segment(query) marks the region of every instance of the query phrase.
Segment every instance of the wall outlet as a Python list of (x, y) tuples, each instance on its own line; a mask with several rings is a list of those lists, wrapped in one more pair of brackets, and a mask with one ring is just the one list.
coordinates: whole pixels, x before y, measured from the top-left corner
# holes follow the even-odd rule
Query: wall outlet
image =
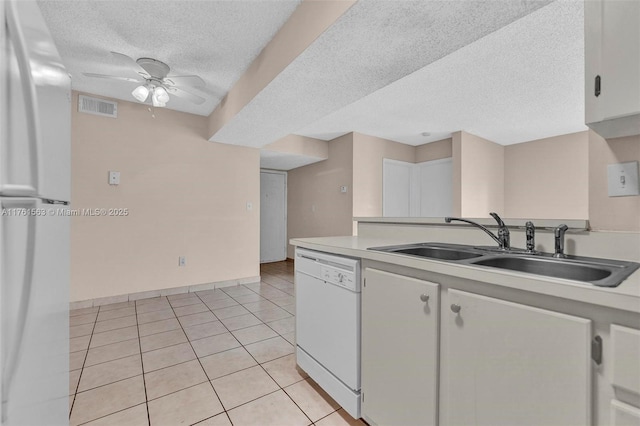
[(179, 259), (178, 266), (186, 266), (186, 257), (184, 256), (180, 256)]
[(638, 161), (632, 161), (634, 162), (629, 162), (613, 164), (608, 165), (607, 169), (608, 181), (608, 194), (610, 197), (621, 196), (629, 196), (640, 195), (639, 175), (638, 170)]
[(116, 185), (120, 184), (120, 172), (118, 171), (109, 171), (108, 179), (108, 183), (111, 185)]
[(343, 193), (347, 193), (348, 191), (348, 187), (346, 186), (341, 186), (340, 188), (340, 192)]
[(246, 205), (246, 209), (247, 211), (251, 211), (253, 207), (252, 203), (251, 202), (247, 202)]

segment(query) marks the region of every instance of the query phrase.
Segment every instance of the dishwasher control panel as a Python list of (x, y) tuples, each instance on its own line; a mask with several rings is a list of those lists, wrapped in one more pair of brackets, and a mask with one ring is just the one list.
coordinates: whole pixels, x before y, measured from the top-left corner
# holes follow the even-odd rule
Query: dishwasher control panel
[(314, 277), (329, 284), (349, 290), (353, 292), (360, 293), (360, 261), (353, 258), (338, 256), (332, 254), (296, 247), (295, 263), (296, 274), (302, 274)]
[(355, 274), (351, 271), (346, 270), (330, 266), (324, 266), (324, 264), (321, 268), (321, 275), (323, 280), (329, 283), (351, 289), (353, 290), (355, 287)]

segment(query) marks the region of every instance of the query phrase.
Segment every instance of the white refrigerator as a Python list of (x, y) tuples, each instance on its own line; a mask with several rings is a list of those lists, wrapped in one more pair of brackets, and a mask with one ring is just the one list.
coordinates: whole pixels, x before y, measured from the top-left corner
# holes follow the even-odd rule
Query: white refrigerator
[(1, 0), (0, 5), (0, 19), (4, 24), (0, 37), (0, 247), (0, 298), (1, 416), (3, 425), (45, 425), (68, 424), (69, 400), (68, 362), (69, 358), (69, 267), (70, 135), (70, 80), (37, 5), (34, 1)]

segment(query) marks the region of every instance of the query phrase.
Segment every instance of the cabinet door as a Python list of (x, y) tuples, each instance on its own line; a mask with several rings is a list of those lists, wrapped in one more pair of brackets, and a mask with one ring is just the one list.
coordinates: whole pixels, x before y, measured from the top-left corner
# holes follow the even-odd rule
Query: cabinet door
[(640, 397), (640, 330), (611, 324), (611, 344), (612, 372), (611, 376), (612, 384), (615, 388), (624, 390)]
[(590, 353), (591, 321), (585, 319), (455, 290), (449, 290), (448, 305), (443, 317), (447, 319), (447, 346), (444, 354), (447, 358), (447, 379), (448, 399), (446, 418), (448, 425), (532, 425), (589, 425), (591, 420), (591, 364)]
[(640, 409), (612, 399), (611, 404), (611, 426), (636, 426), (640, 425)]
[(640, 112), (640, 0), (623, 0), (611, 1), (602, 1), (602, 88), (603, 120), (620, 117)]
[[(618, 137), (639, 134), (640, 126), (640, 0), (592, 0), (584, 2), (585, 26), (585, 103), (586, 123), (604, 137)], [(601, 80), (599, 96), (596, 93), (596, 79), (599, 75)]]
[(362, 291), (362, 406), (363, 418), (373, 425), (435, 425), (437, 421), (437, 374), (439, 299), (438, 284), (367, 268), (365, 272), (365, 285)]

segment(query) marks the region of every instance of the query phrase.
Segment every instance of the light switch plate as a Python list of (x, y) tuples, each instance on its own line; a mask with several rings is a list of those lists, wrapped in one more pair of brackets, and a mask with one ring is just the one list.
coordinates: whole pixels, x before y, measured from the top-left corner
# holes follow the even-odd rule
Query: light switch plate
[(109, 184), (112, 185), (119, 185), (120, 183), (120, 172), (116, 171), (109, 171)]
[(640, 195), (640, 188), (638, 166), (637, 160), (632, 162), (629, 162), (613, 164), (608, 165), (607, 169), (608, 181), (608, 194), (610, 197), (623, 196), (629, 196)]

